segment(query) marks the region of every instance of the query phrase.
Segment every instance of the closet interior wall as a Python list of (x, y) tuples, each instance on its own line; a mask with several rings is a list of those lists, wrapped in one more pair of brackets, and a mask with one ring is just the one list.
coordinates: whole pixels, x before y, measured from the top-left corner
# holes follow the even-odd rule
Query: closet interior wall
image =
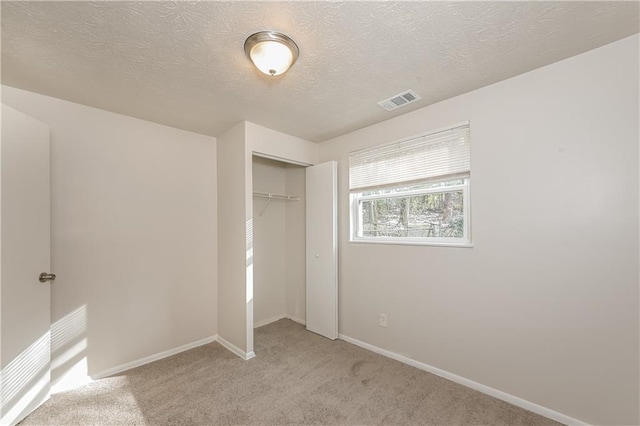
[(254, 306), (254, 328), (287, 317), (304, 324), (306, 315), (305, 308), (305, 234), (306, 230), (305, 217), (305, 168), (298, 166), (255, 156), (253, 156), (253, 191), (258, 192), (297, 196), (299, 201), (268, 200), (263, 198), (253, 197), (253, 284)]

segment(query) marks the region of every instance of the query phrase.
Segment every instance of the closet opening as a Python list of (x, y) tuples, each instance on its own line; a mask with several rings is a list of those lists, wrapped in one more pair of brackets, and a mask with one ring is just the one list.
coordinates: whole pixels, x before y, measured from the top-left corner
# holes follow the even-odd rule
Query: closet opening
[(253, 210), (253, 327), (257, 328), (284, 318), (290, 319), (301, 324), (306, 324), (306, 258), (305, 167), (254, 155), (252, 160)]

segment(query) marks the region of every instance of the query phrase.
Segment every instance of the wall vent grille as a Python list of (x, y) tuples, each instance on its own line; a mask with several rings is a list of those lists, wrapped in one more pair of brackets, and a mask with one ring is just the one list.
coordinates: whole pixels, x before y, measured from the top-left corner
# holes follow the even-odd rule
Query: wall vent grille
[(411, 90), (409, 90), (396, 95), (391, 97), (385, 100), (378, 102), (381, 107), (388, 111), (390, 111), (421, 99), (421, 98), (418, 94)]

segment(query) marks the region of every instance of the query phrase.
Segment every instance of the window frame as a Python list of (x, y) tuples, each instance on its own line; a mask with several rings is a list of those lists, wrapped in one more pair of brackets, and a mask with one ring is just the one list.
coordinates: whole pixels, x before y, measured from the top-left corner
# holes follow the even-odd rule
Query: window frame
[[(471, 181), (470, 122), (466, 121), (404, 139), (361, 149), (349, 153), (349, 242), (371, 244), (424, 245), (454, 247), (473, 247), (471, 237)], [(409, 197), (461, 191), (462, 197), (463, 234), (462, 238), (435, 237), (363, 236), (363, 202), (384, 199), (405, 199)], [(420, 189), (411, 189), (418, 185), (448, 182), (451, 184)], [(371, 191), (382, 191), (386, 189), (405, 189), (405, 191), (362, 195)], [(454, 149), (452, 156), (447, 155), (443, 156), (441, 149)], [(364, 175), (362, 168), (369, 165), (375, 166), (371, 169), (371, 176), (367, 170)], [(466, 150), (465, 156), (460, 156), (460, 149)], [(384, 166), (389, 172), (379, 171), (385, 169), (375, 169)], [(450, 182), (462, 180), (462, 184)], [(427, 155), (427, 157), (416, 157), (416, 155)], [(459, 139), (464, 137), (464, 143)]]
[[(473, 247), (471, 240), (470, 201), (470, 176), (462, 177), (463, 183), (459, 184), (384, 194), (361, 195), (364, 191), (350, 193), (350, 243), (387, 244), (440, 246), (457, 247)], [(403, 198), (437, 193), (458, 192), (462, 189), (463, 217), (463, 238), (425, 237), (386, 237), (382, 236), (372, 237), (362, 236), (363, 216), (362, 202), (382, 199)], [(422, 183), (438, 182), (431, 180), (427, 180)], [(417, 182), (410, 186), (414, 186), (422, 182)], [(402, 185), (394, 188), (400, 188), (407, 185)]]

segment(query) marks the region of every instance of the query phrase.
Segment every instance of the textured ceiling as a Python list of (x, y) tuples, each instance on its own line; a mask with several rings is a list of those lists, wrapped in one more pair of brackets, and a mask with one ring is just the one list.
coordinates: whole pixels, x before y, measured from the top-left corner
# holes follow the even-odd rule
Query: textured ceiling
[[(321, 141), (522, 73), (639, 32), (639, 2), (241, 2), (2, 2), (2, 83), (8, 85), (184, 129), (215, 136), (243, 119), (309, 140)], [(280, 30), (295, 39), (301, 50), (299, 61), (283, 76), (274, 78), (262, 75), (252, 67), (244, 55), (243, 44), (247, 36), (262, 29)], [(422, 100), (389, 113), (375, 103), (410, 88), (422, 96)]]

